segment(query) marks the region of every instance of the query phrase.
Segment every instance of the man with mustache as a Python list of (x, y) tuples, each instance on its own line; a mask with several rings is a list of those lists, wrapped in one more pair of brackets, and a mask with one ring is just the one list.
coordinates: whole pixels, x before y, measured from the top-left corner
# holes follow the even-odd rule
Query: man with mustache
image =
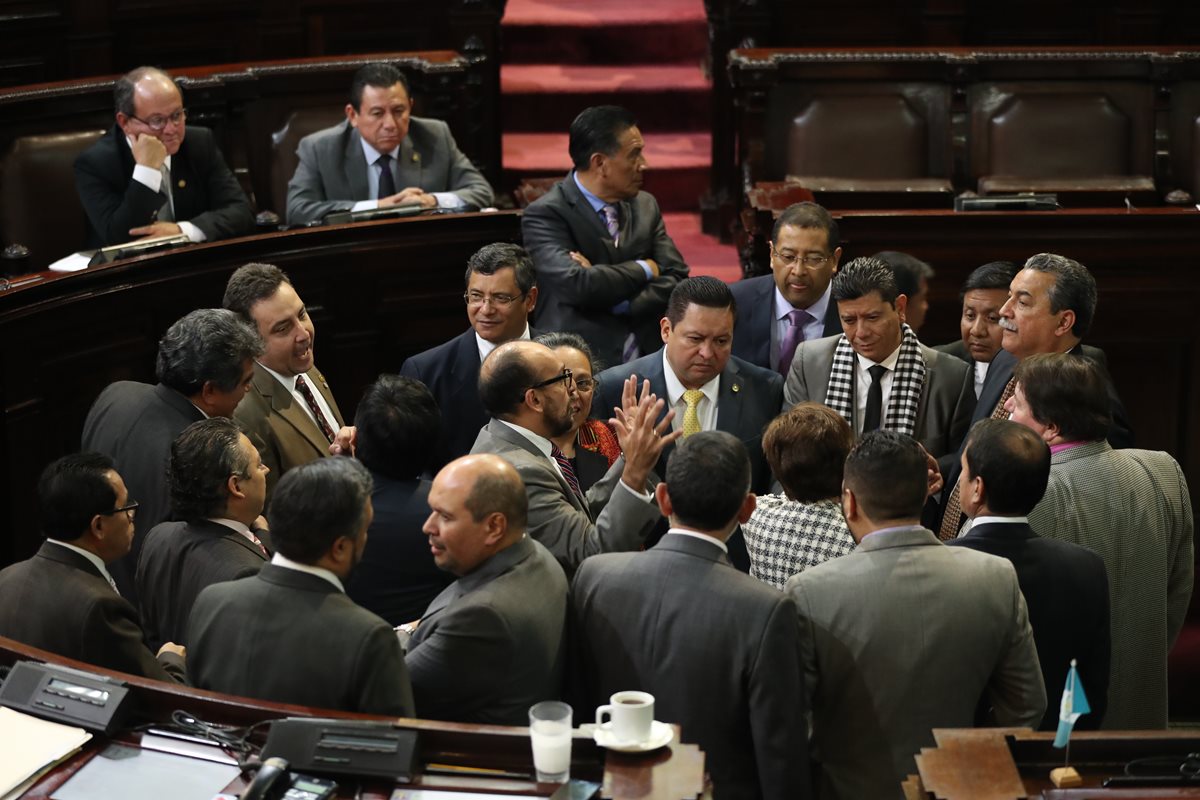
[[(736, 436), (745, 446), (751, 458), (752, 473), (751, 492), (767, 492), (772, 480), (761, 445), (762, 430), (779, 412), (783, 398), (783, 381), (780, 375), (731, 355), (738, 307), (731, 290), (723, 281), (707, 276), (682, 280), (672, 293), (659, 329), (663, 347), (628, 364), (612, 367), (601, 374), (599, 396), (595, 412), (602, 416), (618, 403), (621, 383), (631, 377), (649, 381), (652, 392), (667, 400), (667, 407), (676, 413), (672, 425), (684, 437), (703, 431), (720, 430)], [(728, 540), (731, 562), (745, 572), (750, 567), (740, 528)], [(664, 476), (673, 447), (665, 447), (655, 471)]]
[(263, 464), (268, 467), (268, 496), (276, 483), (289, 469), (325, 456), (340, 433), (339, 443), (350, 440), (349, 431), (343, 432), (344, 420), (325, 378), (315, 366), (313, 351), (315, 328), (307, 309), (283, 271), (273, 265), (251, 263), (238, 268), (229, 279), (223, 301), (224, 307), (237, 313), (256, 327), (266, 347), (255, 364), (251, 389), (235, 411), (234, 418), (244, 426), (249, 437), (260, 450)]
[(641, 190), (647, 163), (644, 153), (645, 141), (631, 112), (616, 106), (597, 106), (583, 110), (570, 125), (569, 151), (575, 169), (525, 210), (522, 220), (523, 242), (532, 255), (542, 293), (534, 322), (544, 331), (572, 331), (584, 337), (598, 359), (611, 365), (656, 348), (658, 323), (673, 287), (688, 275), (688, 268), (666, 231), (656, 198)]
[(210, 130), (186, 125), (187, 114), (179, 88), (167, 73), (152, 67), (140, 67), (119, 78), (114, 87), (116, 125), (107, 134), (77, 158), (75, 168), (77, 192), (89, 220), (89, 246), (105, 246), (147, 237), (183, 234), (195, 242), (252, 234), (255, 223), (247, 199), (222, 157)]

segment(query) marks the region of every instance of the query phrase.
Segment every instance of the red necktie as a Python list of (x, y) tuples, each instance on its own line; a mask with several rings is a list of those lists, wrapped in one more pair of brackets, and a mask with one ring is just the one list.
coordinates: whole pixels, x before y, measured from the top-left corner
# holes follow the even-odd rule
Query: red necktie
[(334, 441), (335, 433), (323, 414), (310, 388), (305, 380), (303, 375), (298, 375), (296, 379), (296, 388), (304, 398), (308, 406), (314, 417), (317, 424), (330, 443)]

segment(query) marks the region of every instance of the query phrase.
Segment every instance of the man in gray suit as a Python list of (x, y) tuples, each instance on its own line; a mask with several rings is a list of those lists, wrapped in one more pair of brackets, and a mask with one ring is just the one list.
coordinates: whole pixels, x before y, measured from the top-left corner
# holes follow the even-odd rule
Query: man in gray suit
[(1006, 405), (1014, 421), (1033, 429), (1052, 450), (1049, 484), (1041, 501), (1029, 514), (1029, 525), (1042, 536), (1081, 544), (1099, 553), (1108, 570), (1111, 632), (1111, 655), (1107, 711), (1102, 727), (1112, 730), (1165, 728), (1168, 720), (1167, 656), (1182, 629), (1191, 598), (1194, 574), (1193, 516), (1188, 487), (1178, 463), (1166, 452), (1113, 448), (1105, 439), (1111, 427), (1111, 405), (1105, 372), (1095, 361), (1066, 354), (1041, 354), (1025, 357), (1015, 368), (1016, 389)]
[(277, 702), (389, 716), (414, 716), (411, 686), (400, 645), (392, 626), (346, 597), (343, 583), (362, 556), (372, 515), (370, 472), (352, 458), (329, 458), (303, 465), (289, 472), (277, 485), (272, 515), (274, 557), (256, 575), (207, 587), (195, 601), (188, 626), (190, 674), (196, 687)]
[(256, 448), (231, 419), (217, 417), (193, 423), (172, 443), (169, 473), (172, 510), (178, 521), (162, 522), (147, 533), (137, 565), (136, 578), (142, 620), (148, 644), (155, 647), (168, 640), (186, 644), (186, 625), (197, 595), (209, 585), (256, 574), (270, 557), (263, 539), (268, 538), (261, 515), (266, 495), (267, 470)]
[(288, 186), (287, 221), (290, 226), (316, 221), (335, 211), (356, 211), (415, 203), (425, 208), (466, 209), (488, 207), (494, 198), (490, 185), (457, 146), (447, 125), (440, 120), (412, 117), (409, 85), (401, 72), (387, 63), (371, 63), (357, 70), (351, 88), (351, 102), (345, 107), (346, 121), (303, 138), (298, 147), (299, 164)]
[(607, 702), (613, 692), (638, 689), (655, 695), (657, 718), (681, 725), (683, 741), (694, 742), (704, 751), (716, 798), (806, 798), (810, 796), (805, 707), (799, 656), (799, 636), (793, 602), (775, 589), (734, 569), (727, 558), (726, 539), (755, 510), (755, 496), (750, 491), (750, 464), (743, 444), (726, 432), (703, 432), (687, 438), (677, 447), (656, 494), (661, 509), (670, 516), (671, 529), (655, 547), (643, 553), (603, 554), (585, 561), (573, 584), (573, 603), (584, 652), (582, 660), (590, 705)]
[(928, 490), (927, 456), (915, 439), (899, 433), (881, 430), (864, 436), (846, 460), (841, 504), (847, 523), (860, 549), (811, 568), (791, 578), (784, 587), (799, 610), (804, 676), (812, 713), (812, 749), (821, 798), (902, 798), (901, 781), (916, 770), (914, 757), (922, 747), (934, 745), (931, 729), (972, 727), (977, 705), (984, 693), (996, 725), (1033, 726), (1041, 720), (1047, 698), (1026, 606), (1011, 562), (971, 550), (945, 547), (919, 521)]
[[(585, 557), (601, 552), (638, 549), (661, 514), (644, 486), (664, 447), (675, 441), (681, 433), (669, 433), (672, 413), (656, 424), (665, 404), (645, 387), (639, 400), (636, 396), (636, 380), (631, 378), (623, 386), (622, 405), (614, 424), (624, 453), (610, 468), (604, 478), (583, 494), (570, 462), (550, 440), (569, 430), (580, 403), (571, 374), (560, 357), (543, 344), (521, 340), (502, 344), (489, 355), (480, 369), (479, 394), (492, 419), (480, 432), (471, 453), (496, 453), (512, 464), (525, 482), (529, 505), (529, 534), (550, 550), (571, 575)], [(591, 513), (593, 507), (603, 507), (597, 518)]]
[(643, 152), (645, 144), (632, 113), (615, 106), (597, 106), (583, 110), (571, 124), (569, 149), (574, 170), (526, 209), (522, 218), (523, 241), (533, 258), (542, 295), (534, 322), (545, 331), (573, 331), (584, 337), (598, 359), (611, 365), (658, 348), (658, 324), (672, 289), (689, 271), (665, 228), (656, 199), (640, 189), (647, 164)]
[(785, 408), (804, 401), (822, 402), (838, 411), (851, 425), (858, 437), (878, 428), (913, 435), (938, 462), (945, 473), (967, 431), (976, 400), (971, 369), (962, 361), (921, 344), (905, 321), (906, 297), (899, 293), (892, 268), (880, 260), (868, 257), (852, 260), (833, 278), (833, 296), (838, 305), (844, 334), (799, 344), (785, 386)]
[(496, 455), (469, 455), (451, 462), (438, 473), (428, 495), (432, 512), (424, 527), (437, 566), (459, 578), (434, 599), (417, 625), (400, 626), (411, 635), (406, 659), (420, 717), (462, 722), (513, 725), (527, 724), (530, 705), (559, 696), (563, 675), (568, 584), (564, 572), (547, 549), (525, 534), (528, 500), (520, 477), (510, 464)]

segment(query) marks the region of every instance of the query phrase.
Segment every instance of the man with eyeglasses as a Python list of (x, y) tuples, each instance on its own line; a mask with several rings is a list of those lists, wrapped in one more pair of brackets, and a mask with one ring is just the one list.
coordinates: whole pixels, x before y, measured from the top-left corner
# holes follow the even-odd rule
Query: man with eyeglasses
[(210, 130), (186, 125), (187, 114), (179, 88), (167, 73), (152, 67), (140, 67), (119, 78), (114, 87), (116, 122), (111, 131), (76, 159), (75, 170), (78, 195), (90, 222), (89, 245), (101, 247), (143, 238), (183, 234), (193, 242), (229, 238), (254, 232), (254, 218), (244, 193), (222, 157)]
[(399, 374), (424, 382), (437, 401), (443, 422), (442, 430), (429, 467), (433, 474), (448, 462), (470, 452), (481, 427), (487, 423), (489, 416), (480, 399), (477, 385), (481, 363), (497, 346), (516, 339), (529, 339), (540, 334), (529, 327), (529, 318), (537, 304), (538, 292), (533, 264), (527, 252), (520, 246), (508, 243), (495, 243), (484, 246), (469, 258), (466, 270), (464, 299), (470, 328), (451, 340), (406, 359)]
[(61, 457), (46, 468), (39, 479), (38, 496), (46, 541), (32, 558), (0, 570), (0, 635), (85, 663), (158, 680), (185, 682), (184, 648), (173, 643), (163, 644), (156, 657), (145, 645), (136, 610), (119, 592), (106, 566), (127, 554), (132, 546), (138, 502), (134, 501), (110, 458), (92, 451)]
[[(583, 559), (598, 552), (637, 550), (661, 515), (644, 486), (663, 449), (682, 435), (670, 429), (673, 412), (656, 423), (666, 404), (645, 387), (638, 398), (636, 379), (626, 380), (614, 424), (624, 455), (613, 464), (604, 478), (584, 494), (568, 458), (550, 441), (570, 429), (580, 404), (571, 372), (551, 349), (537, 342), (515, 341), (499, 346), (486, 358), (480, 370), (479, 395), (492, 420), (480, 431), (471, 453), (495, 453), (513, 464), (524, 482), (529, 498), (528, 534), (548, 548), (570, 576)], [(592, 508), (603, 509), (594, 517)]]
[(842, 333), (836, 304), (831, 297), (831, 279), (837, 270), (841, 255), (838, 225), (826, 209), (812, 201), (790, 205), (776, 221), (769, 245), (772, 274), (741, 280), (730, 285), (739, 309), (739, 318), (733, 344), (733, 355), (758, 366), (774, 370), (786, 377), (797, 345), (801, 342)]

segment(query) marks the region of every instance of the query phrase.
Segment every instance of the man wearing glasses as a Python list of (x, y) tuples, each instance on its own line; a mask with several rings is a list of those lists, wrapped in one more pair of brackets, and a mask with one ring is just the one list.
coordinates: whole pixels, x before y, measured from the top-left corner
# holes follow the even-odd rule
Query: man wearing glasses
[(89, 664), (164, 681), (184, 681), (184, 648), (172, 643), (163, 644), (156, 657), (145, 645), (135, 608), (121, 596), (107, 567), (131, 551), (138, 507), (110, 458), (91, 451), (66, 456), (50, 464), (41, 475), (37, 489), (46, 541), (32, 558), (0, 571), (0, 635)]
[(498, 346), (509, 341), (536, 337), (539, 332), (530, 329), (528, 320), (536, 305), (538, 292), (533, 264), (527, 252), (520, 246), (507, 243), (493, 243), (483, 247), (469, 258), (466, 272), (464, 298), (470, 328), (451, 340), (406, 359), (399, 373), (426, 384), (438, 404), (444, 424), (429, 467), (434, 474), (450, 461), (470, 452), (481, 427), (487, 423), (489, 417), (480, 399), (477, 385), (481, 362)]
[(105, 246), (143, 238), (183, 234), (194, 242), (251, 234), (255, 222), (246, 197), (222, 158), (209, 129), (185, 126), (187, 114), (179, 88), (166, 72), (150, 67), (139, 67), (117, 80), (114, 89), (116, 123), (109, 133), (75, 159), (77, 191), (90, 222), (89, 245)]
[(758, 366), (774, 370), (786, 377), (798, 343), (842, 333), (836, 305), (831, 298), (831, 279), (837, 270), (842, 251), (839, 245), (838, 226), (826, 209), (812, 202), (801, 202), (789, 206), (775, 223), (770, 242), (771, 274), (735, 282), (730, 284), (740, 313), (733, 345), (733, 355)]

